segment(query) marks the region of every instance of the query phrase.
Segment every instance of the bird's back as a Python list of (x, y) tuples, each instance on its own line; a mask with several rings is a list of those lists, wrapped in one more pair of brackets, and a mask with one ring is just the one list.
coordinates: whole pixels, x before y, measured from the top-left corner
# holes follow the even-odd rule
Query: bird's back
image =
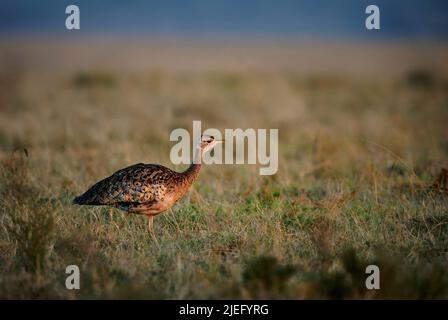
[(120, 170), (108, 177), (98, 182), (81, 195), (75, 198), (73, 202), (80, 205), (109, 205), (138, 204), (156, 202), (161, 200), (167, 192), (171, 190), (178, 182), (180, 178), (180, 174), (170, 169), (160, 165), (139, 163)]

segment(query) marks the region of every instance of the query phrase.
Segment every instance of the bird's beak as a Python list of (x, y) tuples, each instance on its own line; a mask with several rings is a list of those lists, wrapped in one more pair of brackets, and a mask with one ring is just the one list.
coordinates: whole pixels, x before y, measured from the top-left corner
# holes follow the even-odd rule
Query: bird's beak
[(223, 140), (215, 140), (216, 143), (222, 143), (225, 141)]

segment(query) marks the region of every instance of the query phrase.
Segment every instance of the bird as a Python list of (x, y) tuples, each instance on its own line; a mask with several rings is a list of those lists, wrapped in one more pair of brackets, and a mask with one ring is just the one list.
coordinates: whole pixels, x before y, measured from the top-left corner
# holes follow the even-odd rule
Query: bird
[(126, 212), (140, 215), (144, 215), (148, 217), (148, 230), (155, 241), (157, 241), (154, 231), (153, 222), (155, 216), (170, 209), (173, 205), (183, 197), (198, 177), (201, 167), (201, 161), (204, 154), (212, 149), (217, 143), (224, 142), (221, 140), (217, 140), (214, 136), (202, 135), (195, 147), (195, 151), (193, 160), (189, 167), (183, 172), (176, 172), (162, 165), (138, 163), (119, 170), (108, 177), (96, 183), (81, 195), (73, 199), (73, 204), (79, 205), (106, 206), (114, 207)]

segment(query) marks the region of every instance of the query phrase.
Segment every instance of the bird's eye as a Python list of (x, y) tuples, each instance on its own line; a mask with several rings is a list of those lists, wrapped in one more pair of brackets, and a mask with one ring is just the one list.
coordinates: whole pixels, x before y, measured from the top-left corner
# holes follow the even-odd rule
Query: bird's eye
[(214, 136), (211, 136), (212, 141), (214, 138)]

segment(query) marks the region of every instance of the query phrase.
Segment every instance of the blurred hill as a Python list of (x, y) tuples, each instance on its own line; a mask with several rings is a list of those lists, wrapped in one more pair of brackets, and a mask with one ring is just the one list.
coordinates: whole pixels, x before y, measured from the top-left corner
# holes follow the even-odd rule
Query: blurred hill
[(445, 58), (448, 54), (448, 45), (442, 42), (344, 41), (303, 41), (281, 40), (220, 40), (152, 39), (148, 40), (124, 39), (100, 39), (93, 38), (68, 40), (68, 39), (41, 38), (37, 39), (11, 39), (0, 43), (0, 57), (2, 70), (33, 69), (43, 72), (70, 72), (82, 69), (105, 69), (121, 72), (128, 71), (132, 72), (154, 70), (199, 72), (206, 71), (278, 71), (299, 73), (303, 75), (318, 73), (344, 73), (381, 76), (399, 74), (415, 69), (423, 69), (433, 71), (442, 75), (448, 73), (448, 63)]

